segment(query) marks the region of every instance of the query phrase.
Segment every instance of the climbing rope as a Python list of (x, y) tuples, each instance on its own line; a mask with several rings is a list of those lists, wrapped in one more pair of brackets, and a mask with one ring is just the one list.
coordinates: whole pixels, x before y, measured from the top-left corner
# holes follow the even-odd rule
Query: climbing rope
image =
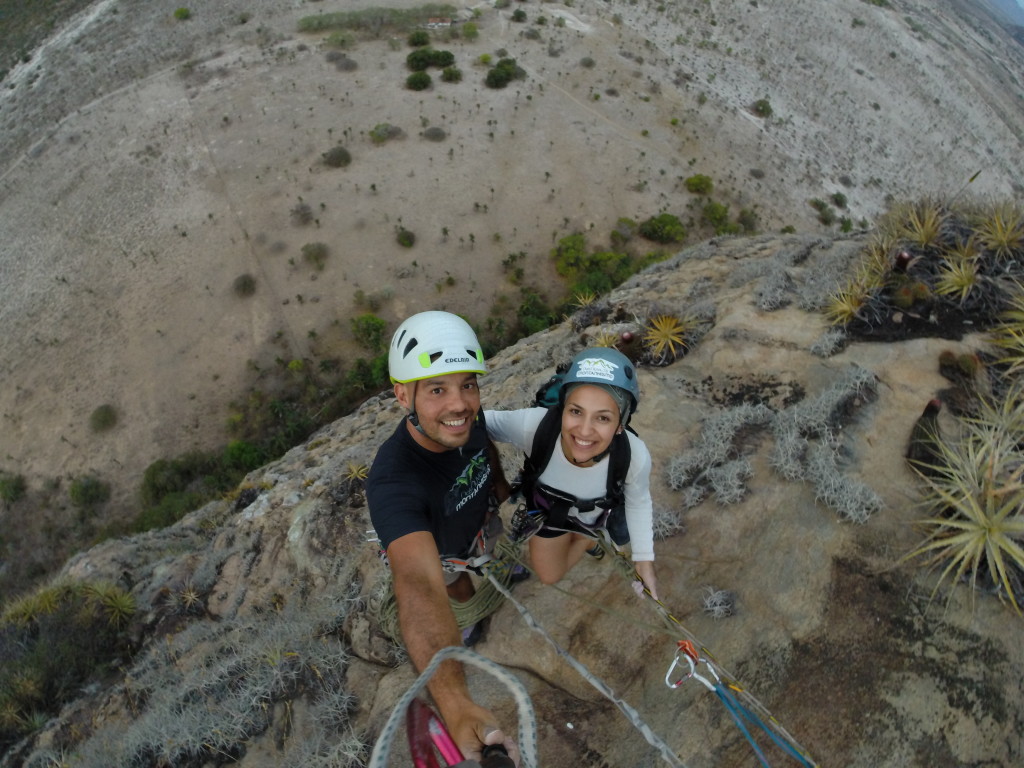
[[(642, 592), (654, 605), (670, 630), (683, 635), (685, 639), (678, 642), (679, 650), (669, 672), (678, 664), (681, 652), (690, 660), (692, 677), (702, 682), (717, 694), (764, 766), (769, 766), (760, 748), (751, 736), (744, 720), (760, 728), (781, 748), (802, 765), (812, 767), (817, 765), (802, 746), (796, 740), (755, 697), (743, 688), (734, 677), (718, 664), (708, 649), (700, 643), (650, 590), (635, 567), (622, 550), (603, 537), (599, 541), (606, 552), (613, 552), (618, 570), (635, 582), (640, 582)], [(711, 686), (706, 679), (696, 674), (692, 666), (697, 663), (705, 663), (717, 682)]]
[(668, 764), (677, 768), (687, 768), (684, 764), (665, 742), (644, 722), (637, 711), (615, 694), (611, 688), (558, 644), (550, 634), (543, 628), (523, 605), (512, 596), (508, 589), (492, 576), (489, 569), (485, 566), (484, 573), (493, 585), (506, 599), (514, 605), (528, 626), (543, 637), (551, 645), (558, 655), (564, 659), (589, 683), (616, 706), (638, 730), (650, 744), (656, 748)]
[(517, 741), (521, 752), (520, 768), (539, 768), (537, 745), (537, 722), (530, 698), (523, 683), (505, 668), (467, 648), (455, 647), (446, 647), (437, 652), (413, 684), (399, 700), (389, 716), (373, 749), (366, 768), (387, 768), (392, 745), (405, 714), (412, 701), (425, 687), (442, 662), (451, 659), (470, 664), (490, 674), (508, 689), (516, 703), (519, 724)]

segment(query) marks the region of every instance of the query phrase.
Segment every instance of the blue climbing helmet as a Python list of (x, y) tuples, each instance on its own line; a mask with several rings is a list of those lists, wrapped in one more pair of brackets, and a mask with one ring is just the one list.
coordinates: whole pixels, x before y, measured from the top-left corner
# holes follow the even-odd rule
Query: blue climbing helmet
[(629, 423), (630, 416), (637, 411), (640, 394), (635, 365), (623, 354), (614, 348), (604, 347), (591, 347), (577, 354), (562, 377), (559, 395), (559, 403), (563, 406), (568, 393), (575, 385), (588, 384), (600, 386), (608, 391), (620, 406), (623, 426)]

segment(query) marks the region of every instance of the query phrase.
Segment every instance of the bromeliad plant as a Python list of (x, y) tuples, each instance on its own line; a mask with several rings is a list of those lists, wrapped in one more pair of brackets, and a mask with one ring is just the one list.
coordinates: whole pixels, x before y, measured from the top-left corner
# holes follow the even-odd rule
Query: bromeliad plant
[(935, 439), (935, 460), (916, 469), (926, 484), (923, 503), (931, 516), (921, 521), (928, 537), (904, 559), (925, 558), (929, 565), (943, 568), (932, 596), (947, 579), (956, 582), (967, 577), (972, 588), (979, 587), (979, 575), (994, 586), (1001, 599), (1008, 599), (1018, 614), (1022, 613), (1018, 600), (1024, 587), (1024, 455), (1019, 447), (1024, 439), (1024, 388), (1016, 386), (1000, 404), (983, 400), (978, 418), (963, 421), (963, 434), (957, 439)]
[(687, 345), (686, 336), (696, 328), (697, 320), (688, 317), (682, 318), (672, 315), (663, 314), (652, 317), (644, 328), (643, 345), (647, 362), (656, 366), (664, 366), (673, 362), (685, 352)]

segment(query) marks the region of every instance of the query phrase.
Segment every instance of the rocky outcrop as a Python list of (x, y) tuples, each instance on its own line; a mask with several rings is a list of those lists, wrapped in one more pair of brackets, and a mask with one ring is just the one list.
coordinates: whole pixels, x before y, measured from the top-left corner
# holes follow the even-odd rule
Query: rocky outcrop
[[(586, 559), (555, 588), (527, 581), (514, 594), (560, 646), (613, 688), (689, 767), (753, 765), (751, 749), (716, 698), (695, 681), (670, 690), (663, 680), (685, 627), (770, 711), (822, 766), (1020, 765), (1024, 713), (1020, 619), (994, 597), (960, 588), (931, 600), (933, 580), (917, 563), (900, 560), (919, 539), (916, 481), (903, 459), (908, 436), (923, 407), (947, 383), (938, 370), (940, 352), (976, 349), (981, 337), (822, 344), (827, 325), (816, 308), (861, 247), (862, 241), (768, 236), (705, 242), (633, 278), (596, 307), (495, 355), (481, 391), (488, 407), (522, 407), (554, 366), (602, 332), (641, 331), (641, 321), (659, 313), (699, 318), (702, 330), (685, 356), (668, 366), (641, 368), (642, 403), (633, 423), (654, 455), (653, 491), (662, 539), (656, 543), (659, 592), (678, 625), (636, 595), (610, 561)], [(395, 399), (383, 393), (247, 478), (238, 497), (210, 504), (171, 528), (99, 545), (68, 562), (66, 576), (109, 579), (130, 586), (140, 608), (136, 652), (120, 673), (73, 704), (34, 741), (12, 752), (4, 765), (32, 764), (63, 748), (90, 765), (217, 765), (230, 758), (246, 768), (274, 765), (360, 765), (392, 705), (415, 677), (409, 665), (379, 629), (375, 612), (387, 576), (367, 538), (370, 521), (355, 477), (402, 416)], [(614, 706), (594, 689), (506, 603), (493, 616), (480, 653), (511, 669), (526, 683), (538, 715), (543, 767), (656, 765), (661, 759)], [(787, 424), (818, 419), (788, 471), (778, 452)], [(512, 723), (514, 705), (482, 675), (470, 677), (478, 697)], [(728, 592), (733, 610), (719, 619), (703, 609), (705, 595)], [(730, 422), (723, 448), (710, 433)], [(505, 451), (506, 469), (514, 472), (516, 457)]]

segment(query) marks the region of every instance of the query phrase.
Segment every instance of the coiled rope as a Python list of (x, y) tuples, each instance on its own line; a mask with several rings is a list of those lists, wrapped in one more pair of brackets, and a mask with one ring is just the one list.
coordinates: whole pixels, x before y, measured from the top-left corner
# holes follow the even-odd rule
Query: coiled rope
[[(495, 588), (490, 580), (481, 581), (473, 596), (463, 603), (449, 598), (449, 603), (460, 629), (470, 626), (493, 614), (500, 606), (504, 598), (500, 591)], [(396, 644), (402, 643), (398, 617), (397, 602), (395, 597), (389, 568), (381, 597), (370, 606), (370, 611), (383, 633)], [(486, 567), (502, 585), (508, 586), (511, 582), (513, 567), (520, 563), (521, 544), (502, 539), (496, 545), (493, 559)]]

